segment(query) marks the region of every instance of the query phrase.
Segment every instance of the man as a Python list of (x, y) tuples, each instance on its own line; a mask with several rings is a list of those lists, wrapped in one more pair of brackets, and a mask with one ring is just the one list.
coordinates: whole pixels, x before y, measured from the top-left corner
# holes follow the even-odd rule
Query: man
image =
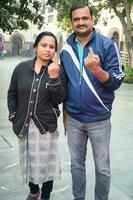
[(93, 22), (92, 9), (85, 4), (77, 2), (71, 9), (70, 14), (71, 21), (74, 32), (67, 38), (67, 43), (62, 50), (60, 55), (62, 64), (64, 67), (68, 77), (68, 96), (64, 105), (67, 112), (66, 131), (67, 131), (68, 141), (71, 157), (71, 171), (73, 184), (72, 184), (74, 200), (85, 200), (86, 178), (86, 173), (85, 164), (87, 148), (87, 140), (90, 139), (95, 165), (95, 200), (107, 200), (110, 186), (110, 157), (109, 153), (111, 125), (110, 121), (112, 105), (114, 98), (114, 91), (120, 86), (125, 75), (122, 70), (122, 65), (117, 46), (113, 42), (113, 41), (97, 33), (93, 27)]

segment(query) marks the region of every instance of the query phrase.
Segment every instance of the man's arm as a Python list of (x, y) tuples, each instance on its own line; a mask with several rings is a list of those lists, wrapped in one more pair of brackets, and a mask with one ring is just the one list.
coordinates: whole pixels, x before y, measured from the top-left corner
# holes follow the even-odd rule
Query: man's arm
[(119, 59), (117, 54), (119, 53), (114, 49), (115, 45), (112, 45), (108, 51), (108, 55), (106, 56), (105, 61), (107, 58), (106, 67), (104, 65), (104, 69), (102, 69), (99, 56), (94, 54), (93, 50), (94, 49), (90, 48), (88, 55), (84, 60), (84, 63), (85, 65), (102, 84), (103, 82), (103, 86), (110, 90), (116, 90), (120, 85), (125, 76), (124, 71), (123, 73), (122, 68), (120, 65)]

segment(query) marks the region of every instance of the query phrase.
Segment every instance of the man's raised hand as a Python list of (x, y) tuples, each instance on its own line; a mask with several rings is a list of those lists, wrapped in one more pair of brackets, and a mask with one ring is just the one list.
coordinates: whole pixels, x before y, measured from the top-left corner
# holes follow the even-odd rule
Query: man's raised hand
[(95, 55), (93, 50), (90, 46), (89, 50), (88, 55), (84, 60), (84, 63), (87, 68), (93, 73), (98, 70), (99, 70), (100, 59), (98, 55)]

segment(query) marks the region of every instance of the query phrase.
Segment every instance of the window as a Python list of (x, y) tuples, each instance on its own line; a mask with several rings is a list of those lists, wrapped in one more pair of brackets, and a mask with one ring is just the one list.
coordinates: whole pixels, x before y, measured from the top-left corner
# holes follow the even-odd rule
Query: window
[(42, 4), (42, 7), (41, 14), (45, 14), (45, 4)]
[(52, 7), (48, 7), (48, 13), (49, 13), (53, 12), (53, 8)]
[(48, 18), (48, 23), (53, 23), (54, 20), (53, 15), (49, 15)]

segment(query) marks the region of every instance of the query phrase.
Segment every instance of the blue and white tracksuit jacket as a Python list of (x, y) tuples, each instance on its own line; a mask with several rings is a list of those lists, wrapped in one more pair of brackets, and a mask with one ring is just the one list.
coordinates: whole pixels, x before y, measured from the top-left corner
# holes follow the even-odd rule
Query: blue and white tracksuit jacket
[(101, 83), (83, 64), (82, 67), (82, 80), (80, 83), (81, 70), (77, 46), (76, 36), (74, 32), (67, 38), (67, 44), (63, 48), (60, 54), (61, 62), (65, 69), (66, 73), (68, 77), (68, 96), (65, 102), (65, 107), (69, 115), (79, 121), (87, 123), (88, 122), (92, 122), (102, 120), (109, 119), (111, 115), (112, 104), (114, 99), (114, 91), (120, 86), (125, 75), (122, 69), (122, 62), (120, 56), (119, 51), (116, 45), (112, 40), (105, 37), (101, 35), (96, 33), (95, 29), (93, 29), (93, 33), (88, 44), (84, 47), (83, 54), (83, 60), (87, 56), (89, 51), (89, 47), (92, 47), (94, 53), (100, 57), (100, 67), (109, 73), (109, 79), (106, 83)]

